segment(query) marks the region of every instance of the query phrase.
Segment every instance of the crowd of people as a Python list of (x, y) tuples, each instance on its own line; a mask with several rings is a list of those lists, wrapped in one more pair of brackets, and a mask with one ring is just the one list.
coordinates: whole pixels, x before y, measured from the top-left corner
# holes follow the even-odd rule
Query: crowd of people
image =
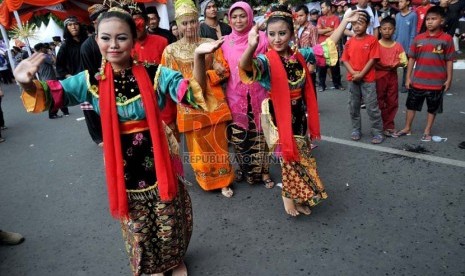
[[(192, 233), (192, 204), (184, 182), (183, 162), (187, 161), (192, 167), (197, 184), (205, 191), (219, 190), (225, 198), (233, 197), (232, 182), (262, 183), (266, 188), (273, 188), (275, 183), (270, 176), (269, 153), (277, 156), (281, 166), (282, 182), (282, 198), (285, 212), (291, 216), (311, 215), (311, 209), (328, 197), (317, 171), (316, 162), (312, 155), (313, 141), (321, 138), (317, 94), (329, 89), (348, 90), (349, 111), (352, 124), (351, 139), (357, 142), (362, 137), (361, 110), (365, 106), (369, 117), (373, 144), (381, 144), (385, 138), (411, 135), (411, 127), (416, 111), (420, 111), (426, 98), (428, 117), (421, 141), (430, 141), (435, 115), (442, 112), (442, 96), (451, 87), (452, 65), (456, 52), (452, 36), (442, 30), (458, 26), (448, 19), (452, 6), (463, 1), (442, 0), (439, 6), (423, 1), (422, 6), (412, 9), (410, 0), (400, 0), (395, 8), (386, 0), (382, 0), (379, 10), (369, 6), (367, 0), (360, 0), (351, 7), (342, 2), (322, 1), (319, 10), (309, 10), (306, 5), (291, 7), (285, 3), (270, 7), (264, 24), (256, 24), (252, 7), (247, 2), (236, 2), (227, 10), (228, 25), (218, 18), (218, 7), (214, 0), (202, 1), (199, 10), (191, 0), (176, 0), (175, 5), (175, 20), (168, 31), (159, 27), (160, 17), (156, 8), (142, 5), (120, 6), (93, 5), (88, 10), (96, 33), (87, 34), (76, 17), (64, 20), (65, 36), (56, 53), (46, 44), (36, 44), (34, 54), (18, 63), (13, 76), (23, 89), (22, 98), (26, 111), (36, 113), (48, 111), (50, 118), (56, 118), (59, 108), (66, 115), (68, 106), (81, 104), (92, 140), (103, 147), (108, 194), (111, 214), (120, 221), (133, 275), (162, 275), (170, 270), (173, 275), (188, 275), (183, 259)], [(396, 130), (394, 122), (398, 107), (398, 92), (408, 91), (406, 125), (402, 130)], [(183, 158), (179, 144), (181, 133), (186, 139), (188, 158)], [(235, 171), (229, 153), (229, 144), (233, 147), (238, 166)], [(341, 63), (346, 67), (348, 87), (342, 85)], [(398, 84), (397, 68), (404, 68), (402, 82)], [(334, 87), (328, 88), (325, 81), (329, 73)]]

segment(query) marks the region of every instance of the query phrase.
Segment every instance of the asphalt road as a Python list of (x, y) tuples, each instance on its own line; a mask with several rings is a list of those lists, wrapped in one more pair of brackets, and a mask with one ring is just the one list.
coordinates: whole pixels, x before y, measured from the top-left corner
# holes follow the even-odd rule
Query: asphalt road
[[(227, 199), (217, 192), (205, 192), (195, 185), (187, 187), (193, 200), (194, 231), (185, 260), (192, 275), (465, 275), (465, 150), (457, 148), (458, 143), (465, 140), (465, 71), (455, 71), (453, 88), (444, 98), (444, 113), (437, 117), (433, 134), (449, 138), (443, 143), (419, 142), (427, 115), (423, 112), (416, 117), (412, 136), (388, 140), (379, 146), (371, 147), (365, 111), (362, 121), (364, 128), (362, 141), (355, 143), (350, 141), (350, 122), (347, 106), (348, 92), (330, 90), (319, 94), (322, 130), (324, 138), (314, 152), (329, 198), (314, 209), (312, 215), (291, 218), (285, 214), (280, 197), (280, 187), (268, 190), (262, 185), (234, 184), (234, 198)], [(7, 141), (0, 145), (0, 229), (21, 232), (27, 240), (19, 246), (0, 247), (0, 275), (131, 275), (118, 222), (109, 216), (101, 149), (90, 140), (79, 106), (71, 108), (71, 117), (49, 120), (46, 114), (27, 114), (21, 106), (18, 89), (13, 85), (3, 87), (6, 94), (2, 104), (8, 129), (1, 134)], [(400, 107), (396, 121), (398, 128), (402, 127), (405, 116), (405, 94), (400, 94)], [(277, 183), (280, 178), (279, 166), (273, 165), (272, 174)], [(188, 179), (195, 183), (189, 166), (185, 166)]]

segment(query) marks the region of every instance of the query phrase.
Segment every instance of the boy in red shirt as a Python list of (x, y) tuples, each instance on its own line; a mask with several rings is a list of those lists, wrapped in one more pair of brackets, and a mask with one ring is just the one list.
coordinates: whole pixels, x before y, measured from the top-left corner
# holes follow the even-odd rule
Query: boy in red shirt
[(427, 123), (422, 136), (421, 141), (431, 141), (431, 130), (437, 113), (442, 113), (443, 107), (443, 93), (450, 89), (453, 71), (453, 61), (455, 52), (452, 37), (442, 31), (442, 26), (445, 20), (445, 13), (443, 7), (435, 6), (428, 9), (425, 19), (426, 27), (426, 31), (416, 36), (410, 48), (406, 79), (406, 87), (409, 89), (406, 104), (407, 110), (405, 127), (397, 133), (397, 136), (411, 135), (411, 128), (415, 115), (416, 111), (421, 111), (424, 100), (426, 99), (427, 107)]
[(364, 10), (366, 16), (366, 20), (362, 18), (358, 21), (352, 24), (355, 36), (346, 43), (341, 60), (342, 60), (348, 72), (347, 77), (349, 84), (349, 107), (352, 124), (352, 130), (351, 139), (357, 141), (361, 139), (361, 116), (360, 112), (361, 106), (361, 99), (363, 97), (371, 125), (371, 131), (373, 136), (371, 142), (378, 145), (384, 141), (381, 113), (378, 106), (375, 81), (375, 70), (374, 65), (379, 56), (379, 44), (377, 40), (374, 36), (366, 34), (366, 30), (370, 21), (370, 16)]
[(394, 121), (398, 108), (398, 86), (397, 67), (405, 67), (407, 64), (407, 59), (402, 45), (393, 40), (393, 35), (396, 27), (396, 21), (391, 17), (385, 17), (380, 24), (380, 29), (381, 39), (379, 40), (380, 48), (380, 60), (375, 64), (376, 72), (376, 87), (378, 98), (377, 97), (378, 103), (381, 113), (383, 123), (384, 135), (388, 137), (398, 137), (394, 134), (396, 133)]

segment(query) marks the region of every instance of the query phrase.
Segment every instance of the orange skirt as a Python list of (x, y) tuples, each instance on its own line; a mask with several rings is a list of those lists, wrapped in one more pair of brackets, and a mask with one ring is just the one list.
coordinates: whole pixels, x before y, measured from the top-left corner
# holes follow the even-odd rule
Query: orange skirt
[(227, 187), (234, 181), (234, 172), (230, 160), (230, 156), (228, 150), (228, 140), (226, 136), (226, 123), (220, 123), (218, 124), (193, 131), (185, 132), (186, 141), (189, 154), (189, 159), (188, 161), (192, 167), (197, 181), (203, 190), (212, 190)]

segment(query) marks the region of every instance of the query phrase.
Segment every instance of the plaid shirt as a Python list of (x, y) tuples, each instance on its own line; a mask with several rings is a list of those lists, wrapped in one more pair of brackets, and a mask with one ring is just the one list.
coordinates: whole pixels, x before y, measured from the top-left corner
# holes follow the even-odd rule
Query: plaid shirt
[(296, 34), (297, 40), (297, 44), (299, 48), (310, 48), (316, 45), (317, 45), (318, 33), (317, 29), (309, 20), (302, 28), (304, 29), (300, 32), (300, 28), (297, 28), (297, 36)]

